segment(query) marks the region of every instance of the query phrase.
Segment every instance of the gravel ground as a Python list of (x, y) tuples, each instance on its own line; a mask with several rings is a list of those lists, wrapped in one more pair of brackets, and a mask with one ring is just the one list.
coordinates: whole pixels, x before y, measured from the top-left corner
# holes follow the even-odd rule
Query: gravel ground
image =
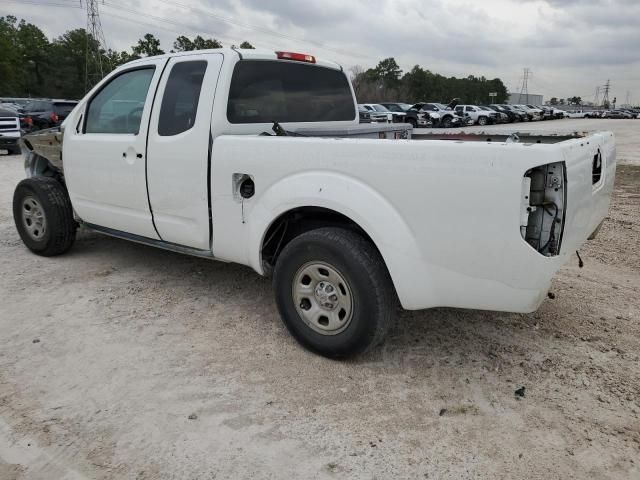
[[(82, 231), (68, 255), (43, 259), (27, 252), (15, 231), (10, 206), (13, 189), (23, 174), (19, 157), (0, 157), (0, 479), (97, 479), (356, 478), (371, 479), (552, 478), (573, 479), (640, 478), (640, 237), (640, 121), (565, 120), (526, 125), (526, 129), (614, 129), (618, 138), (620, 164), (611, 212), (597, 239), (584, 248), (585, 268), (579, 269), (575, 258), (557, 275), (552, 288), (556, 298), (546, 300), (538, 312), (528, 315), (446, 309), (398, 313), (398, 320), (385, 344), (367, 355), (349, 362), (330, 361), (303, 351), (289, 336), (277, 316), (269, 282), (246, 268), (187, 257)], [(524, 398), (513, 394), (521, 386), (526, 388)]]

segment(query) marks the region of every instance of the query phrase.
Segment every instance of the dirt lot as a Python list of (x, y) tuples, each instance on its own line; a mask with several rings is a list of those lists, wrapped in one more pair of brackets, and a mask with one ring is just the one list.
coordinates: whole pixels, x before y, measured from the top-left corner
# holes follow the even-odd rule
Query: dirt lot
[[(556, 478), (640, 478), (640, 136), (640, 121), (564, 121), (526, 125), (538, 129), (611, 128), (618, 134), (620, 164), (611, 214), (597, 239), (584, 248), (585, 268), (579, 269), (575, 258), (559, 273), (553, 285), (554, 299), (548, 299), (537, 313), (527, 315), (447, 309), (401, 313), (386, 344), (353, 362), (333, 362), (302, 351), (286, 332), (277, 315), (269, 282), (246, 268), (182, 256), (82, 231), (71, 253), (57, 258), (41, 258), (27, 252), (14, 229), (10, 204), (14, 185), (24, 175), (19, 157), (0, 158), (0, 479), (92, 479), (361, 478), (365, 479)], [(525, 398), (515, 397), (514, 390), (526, 386)]]

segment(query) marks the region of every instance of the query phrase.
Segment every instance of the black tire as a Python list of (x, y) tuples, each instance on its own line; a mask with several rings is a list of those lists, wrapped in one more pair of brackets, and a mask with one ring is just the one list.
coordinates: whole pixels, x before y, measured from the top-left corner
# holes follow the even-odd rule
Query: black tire
[(483, 126), (485, 126), (486, 125), (488, 121), (486, 117), (484, 116), (482, 116), (478, 118), (478, 125)]
[(450, 128), (452, 125), (452, 117), (450, 116), (445, 116), (442, 120), (442, 128)]
[[(383, 261), (375, 247), (366, 239), (354, 232), (343, 228), (324, 227), (303, 233), (288, 243), (279, 256), (274, 269), (273, 284), (277, 306), (284, 324), (295, 339), (307, 349), (329, 358), (344, 358), (364, 352), (381, 342), (388, 331), (395, 305), (395, 291)], [(306, 298), (298, 302), (294, 299), (299, 277), (305, 285), (304, 277), (299, 276), (308, 268), (322, 270), (323, 265), (336, 271), (342, 278), (336, 285), (336, 289), (349, 293), (351, 311), (344, 319), (345, 325), (330, 332), (321, 332), (318, 324), (305, 320), (301, 314)], [(321, 309), (314, 294), (322, 284), (322, 277), (316, 282), (309, 277), (309, 296), (320, 314), (332, 311)]]
[(410, 123), (413, 129), (419, 128), (418, 127), (416, 119), (410, 118), (408, 120), (409, 125)]
[[(58, 181), (51, 177), (38, 176), (22, 180), (15, 189), (13, 200), (13, 212), (15, 225), (24, 244), (33, 252), (42, 256), (54, 256), (66, 252), (72, 245), (75, 239), (77, 224), (74, 220), (72, 206), (65, 187)], [(44, 218), (44, 227), (39, 231), (35, 229), (33, 217), (29, 217), (28, 203), (37, 209), (35, 213), (41, 213), (40, 218)]]

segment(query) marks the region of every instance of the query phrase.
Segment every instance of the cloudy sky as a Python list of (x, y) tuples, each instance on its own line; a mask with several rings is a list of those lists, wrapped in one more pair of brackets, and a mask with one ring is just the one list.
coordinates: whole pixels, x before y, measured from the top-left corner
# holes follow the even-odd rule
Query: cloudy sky
[[(168, 51), (175, 37), (181, 34), (192, 36), (197, 34), (217, 38), (227, 45), (247, 40), (258, 47), (299, 51), (338, 61), (347, 68), (357, 65), (365, 67), (374, 66), (380, 59), (394, 56), (405, 71), (417, 64), (444, 75), (465, 76), (470, 74), (502, 78), (511, 91), (520, 91), (523, 67), (530, 67), (529, 92), (559, 97), (579, 96), (592, 101), (597, 87), (611, 79), (612, 93), (623, 104), (628, 94), (635, 103), (640, 103), (640, 0), (266, 0), (106, 0), (99, 5), (105, 37), (109, 48), (127, 49), (145, 33), (152, 32), (161, 39), (163, 48)], [(0, 0), (0, 15), (12, 14), (38, 25), (52, 38), (66, 30), (86, 26), (85, 13), (80, 7), (80, 0)]]

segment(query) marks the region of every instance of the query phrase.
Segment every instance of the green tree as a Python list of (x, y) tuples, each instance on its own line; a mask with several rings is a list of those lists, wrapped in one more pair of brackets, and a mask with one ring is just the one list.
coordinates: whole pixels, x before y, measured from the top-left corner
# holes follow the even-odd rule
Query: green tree
[(255, 49), (255, 48), (252, 44), (247, 41), (243, 41), (240, 45), (239, 48), (242, 49)]
[(379, 62), (375, 68), (369, 69), (366, 73), (367, 77), (372, 81), (382, 82), (383, 86), (389, 88), (393, 88), (398, 87), (402, 71), (393, 57), (390, 57)]
[(18, 50), (17, 25), (17, 18), (13, 16), (8, 16), (4, 17), (0, 17), (0, 80), (0, 90), (6, 95), (18, 95), (21, 91), (22, 84), (21, 80), (23, 67)]
[(139, 57), (144, 56), (149, 56), (160, 55), (165, 53), (160, 47), (160, 40), (156, 38), (153, 34), (148, 33), (141, 39), (139, 39), (137, 45), (132, 47), (133, 54)]
[(553, 106), (558, 105), (558, 99), (556, 97), (552, 97), (549, 102), (549, 104)]
[(208, 49), (222, 48), (222, 44), (218, 40), (210, 38), (206, 39), (199, 35), (192, 40), (187, 37), (183, 35), (176, 38), (173, 45), (174, 51), (180, 52), (183, 51), (188, 51)]

